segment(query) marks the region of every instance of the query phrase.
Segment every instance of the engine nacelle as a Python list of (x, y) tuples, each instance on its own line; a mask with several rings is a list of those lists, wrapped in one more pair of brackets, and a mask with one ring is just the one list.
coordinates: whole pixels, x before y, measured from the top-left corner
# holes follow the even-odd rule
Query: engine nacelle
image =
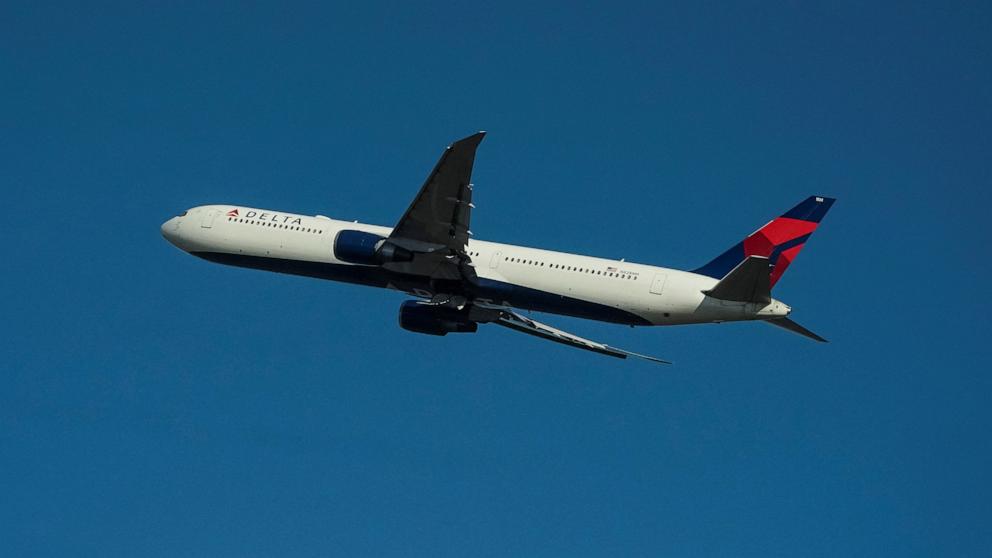
[(333, 249), (335, 258), (345, 262), (363, 265), (380, 265), (384, 263), (409, 261), (413, 259), (413, 254), (407, 250), (388, 242), (386, 238), (369, 232), (353, 230), (342, 230), (337, 235), (334, 242)]
[(420, 304), (415, 301), (406, 301), (401, 306), (399, 312), (399, 325), (404, 329), (425, 334), (443, 336), (449, 333), (473, 333), (477, 331), (478, 324), (468, 319), (467, 312), (453, 308), (441, 306), (432, 306)]

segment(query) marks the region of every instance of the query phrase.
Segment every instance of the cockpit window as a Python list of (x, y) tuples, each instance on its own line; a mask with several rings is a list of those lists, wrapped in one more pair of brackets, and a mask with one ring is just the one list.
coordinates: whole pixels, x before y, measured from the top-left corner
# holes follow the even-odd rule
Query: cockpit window
[(178, 217), (183, 217), (187, 215), (188, 211), (187, 209), (186, 211), (183, 211), (180, 215), (179, 213)]

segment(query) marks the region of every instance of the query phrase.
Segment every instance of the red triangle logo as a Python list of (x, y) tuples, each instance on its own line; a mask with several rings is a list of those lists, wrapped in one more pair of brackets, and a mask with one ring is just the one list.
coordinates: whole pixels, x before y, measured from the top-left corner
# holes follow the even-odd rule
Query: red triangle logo
[(238, 208), (237, 210), (236, 208), (231, 210), (225, 214), (229, 217), (238, 217), (239, 215)]

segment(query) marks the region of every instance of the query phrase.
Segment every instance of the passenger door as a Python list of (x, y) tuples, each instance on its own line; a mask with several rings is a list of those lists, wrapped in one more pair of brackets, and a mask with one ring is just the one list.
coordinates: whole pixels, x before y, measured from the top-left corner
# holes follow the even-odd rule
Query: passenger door
[(201, 228), (212, 228), (213, 223), (219, 211), (215, 209), (211, 209), (204, 213), (201, 220)]

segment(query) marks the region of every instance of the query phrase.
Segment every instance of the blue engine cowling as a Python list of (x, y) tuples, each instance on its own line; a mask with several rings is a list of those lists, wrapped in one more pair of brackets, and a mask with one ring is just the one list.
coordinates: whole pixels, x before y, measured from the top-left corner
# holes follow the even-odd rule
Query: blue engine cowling
[(443, 336), (449, 333), (473, 333), (477, 331), (479, 325), (467, 318), (467, 312), (448, 307), (423, 305), (415, 301), (406, 301), (401, 306), (399, 312), (399, 325), (404, 329), (420, 333)]
[(364, 265), (378, 265), (391, 262), (404, 262), (413, 260), (413, 255), (410, 251), (395, 245), (384, 237), (363, 231), (351, 230), (342, 230), (337, 235), (334, 242), (333, 249), (335, 258), (345, 262)]

